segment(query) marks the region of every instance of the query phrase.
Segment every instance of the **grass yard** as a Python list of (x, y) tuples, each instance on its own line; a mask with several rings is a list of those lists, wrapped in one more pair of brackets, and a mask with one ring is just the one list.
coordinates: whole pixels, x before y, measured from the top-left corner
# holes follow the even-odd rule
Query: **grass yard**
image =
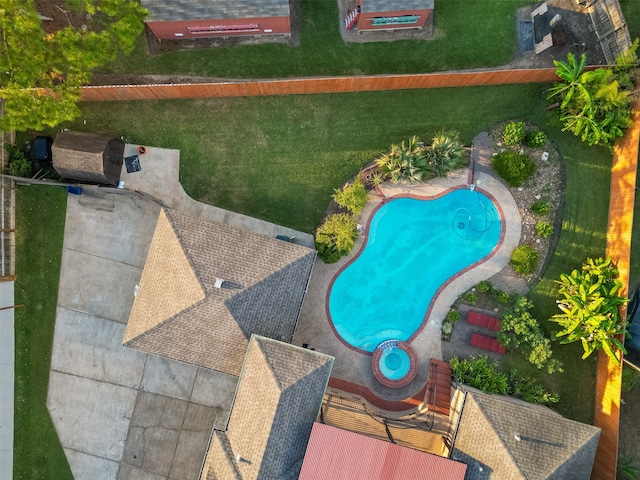
[(338, 7), (336, 0), (301, 0), (301, 28), (300, 45), (296, 47), (277, 44), (175, 51), (153, 56), (149, 55), (144, 35), (138, 38), (135, 51), (130, 56), (122, 56), (111, 66), (101, 70), (106, 73), (195, 75), (235, 78), (264, 78), (302, 76), (412, 73), (497, 66), (509, 62), (515, 54), (516, 36), (515, 16), (517, 8), (536, 2), (532, 0), (438, 0), (435, 9), (436, 39), (431, 41), (378, 42), (365, 44), (345, 43), (339, 33)]
[(416, 134), (428, 142), (433, 134), (442, 127), (459, 129), (464, 142), (469, 144), (475, 135), (492, 124), (507, 118), (526, 117), (546, 124), (544, 87), (537, 85), (456, 89), (408, 90), (399, 91), (275, 97), (99, 103), (83, 104), (83, 117), (69, 127), (125, 137), (129, 142), (181, 149), (181, 181), (188, 194), (201, 201), (312, 233), (320, 221), (331, 193), (362, 167), (385, 151), (390, 145)]
[[(556, 313), (554, 278), (580, 265), (587, 256), (604, 255), (610, 177), (611, 153), (607, 149), (587, 147), (571, 135), (561, 132), (552, 113), (545, 111), (545, 92), (549, 85), (517, 85), (509, 86), (254, 98), (83, 104), (83, 119), (71, 128), (124, 136), (127, 141), (181, 149), (181, 180), (187, 192), (198, 200), (311, 233), (321, 220), (331, 193), (366, 164), (394, 143), (416, 133), (428, 142), (435, 131), (443, 127), (459, 129), (465, 143), (469, 144), (475, 135), (492, 124), (511, 118), (527, 120), (542, 127), (564, 156), (567, 170), (566, 204), (560, 242), (546, 275), (532, 293), (536, 315), (548, 330), (553, 326), (544, 320)], [(541, 377), (549, 389), (561, 393), (561, 402), (556, 409), (570, 418), (590, 423), (593, 415), (595, 363), (582, 361), (580, 347), (555, 345), (555, 352), (565, 365), (565, 373), (548, 376), (534, 370), (529, 373)], [(522, 371), (529, 371), (527, 365), (516, 365)]]
[(20, 186), (16, 193), (16, 269), (17, 279), (15, 283), (16, 303), (26, 305), (15, 310), (15, 418), (14, 441), (14, 479), (50, 479), (63, 480), (73, 478), (47, 409), (46, 403), (55, 319), (66, 207), (66, 193), (63, 188), (46, 186)]
[(619, 0), (625, 19), (625, 21), (628, 27), (630, 36), (632, 40), (636, 38), (640, 38), (640, 3), (636, 0)]

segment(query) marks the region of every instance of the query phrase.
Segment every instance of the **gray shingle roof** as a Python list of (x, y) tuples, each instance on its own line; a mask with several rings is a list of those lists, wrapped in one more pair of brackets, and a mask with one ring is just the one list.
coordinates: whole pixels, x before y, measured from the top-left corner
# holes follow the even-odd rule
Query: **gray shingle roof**
[[(239, 375), (251, 333), (291, 342), (315, 256), (315, 250), (166, 209), (160, 214), (123, 340), (126, 346), (234, 375)], [(215, 286), (217, 277), (225, 280), (220, 289)]]
[(547, 409), (512, 401), (507, 398), (473, 392), (468, 392), (466, 398), (451, 458), (468, 464), (465, 480), (476, 480), (494, 478), (525, 479), (589, 479), (600, 433), (599, 428), (567, 419)]
[(298, 478), (310, 434), (320, 408), (333, 363), (333, 357), (263, 337), (253, 335), (251, 339), (239, 383), (227, 430), (226, 432), (214, 432), (210, 448), (205, 463), (202, 477), (211, 480), (231, 480), (274, 479), (285, 480)]
[(434, 7), (434, 0), (362, 0), (361, 3), (362, 12), (367, 13), (375, 13), (380, 12), (380, 13), (396, 11), (403, 11), (432, 10)]
[(290, 16), (289, 5), (289, 0), (141, 0), (141, 5), (150, 11), (146, 21), (175, 21), (200, 19), (204, 20), (244, 18), (285, 17)]

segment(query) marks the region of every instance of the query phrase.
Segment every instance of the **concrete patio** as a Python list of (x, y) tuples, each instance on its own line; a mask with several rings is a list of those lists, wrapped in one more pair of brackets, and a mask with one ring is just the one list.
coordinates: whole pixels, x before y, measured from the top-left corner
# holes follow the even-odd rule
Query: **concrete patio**
[[(198, 478), (212, 429), (226, 427), (238, 377), (139, 352), (122, 346), (122, 339), (160, 210), (163, 205), (270, 236), (281, 234), (295, 237), (299, 243), (314, 244), (310, 235), (196, 202), (188, 197), (179, 184), (179, 151), (147, 147), (140, 172), (127, 174), (123, 165), (124, 189), (85, 187), (81, 196), (69, 195), (68, 199), (55, 331), (47, 405), (75, 479), (108, 480), (150, 479), (193, 480)], [(126, 155), (134, 153), (138, 146), (128, 145)]]

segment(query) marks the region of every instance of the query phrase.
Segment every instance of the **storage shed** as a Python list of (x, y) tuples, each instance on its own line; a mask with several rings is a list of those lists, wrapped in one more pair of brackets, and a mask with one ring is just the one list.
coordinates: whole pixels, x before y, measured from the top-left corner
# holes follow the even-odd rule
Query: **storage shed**
[(122, 167), (125, 143), (119, 139), (92, 133), (65, 131), (57, 135), (52, 146), (52, 155), (53, 167), (62, 177), (94, 183), (115, 185), (119, 183)]
[(169, 0), (141, 0), (142, 6), (150, 12), (144, 22), (158, 39), (178, 39), (246, 37), (282, 36), (289, 37), (291, 33), (289, 0), (201, 0), (197, 1)]
[(424, 28), (427, 20), (432, 13), (434, 8), (434, 0), (358, 0), (357, 4), (360, 6), (360, 13), (357, 22), (357, 28), (359, 32), (368, 31), (385, 30), (418, 29)]

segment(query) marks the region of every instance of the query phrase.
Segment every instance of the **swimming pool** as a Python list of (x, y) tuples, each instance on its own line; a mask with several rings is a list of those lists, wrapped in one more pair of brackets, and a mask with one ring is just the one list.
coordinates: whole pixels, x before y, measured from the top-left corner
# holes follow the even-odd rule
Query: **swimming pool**
[(466, 268), (486, 259), (498, 245), (502, 228), (499, 214), (493, 202), (481, 191), (463, 188), (453, 190), (435, 199), (398, 198), (385, 203), (375, 212), (369, 224), (367, 242), (358, 256), (341, 271), (330, 287), (328, 306), (329, 317), (338, 335), (351, 346), (371, 352), (383, 341), (391, 339), (407, 341), (422, 325), (431, 303), (439, 288), (449, 279)]

